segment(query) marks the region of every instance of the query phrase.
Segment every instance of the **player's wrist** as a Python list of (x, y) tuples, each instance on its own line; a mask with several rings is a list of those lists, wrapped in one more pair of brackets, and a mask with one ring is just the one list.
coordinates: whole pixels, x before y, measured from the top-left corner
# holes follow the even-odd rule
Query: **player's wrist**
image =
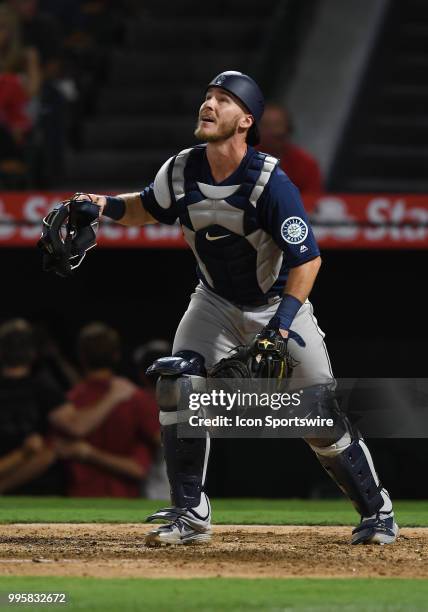
[(118, 196), (105, 196), (106, 202), (102, 212), (103, 216), (105, 216), (117, 221), (123, 217), (125, 213), (125, 203), (124, 199)]
[(285, 294), (282, 299), (274, 316), (269, 322), (268, 327), (278, 330), (280, 329), (285, 330), (289, 330), (295, 317), (302, 306), (302, 302), (297, 298), (290, 294)]

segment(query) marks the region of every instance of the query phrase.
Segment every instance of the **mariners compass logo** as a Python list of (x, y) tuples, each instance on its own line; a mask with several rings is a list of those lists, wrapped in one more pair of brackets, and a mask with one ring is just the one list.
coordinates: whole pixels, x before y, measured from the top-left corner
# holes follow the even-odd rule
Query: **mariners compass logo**
[(306, 223), (299, 217), (296, 216), (287, 218), (281, 225), (281, 234), (283, 238), (287, 243), (292, 244), (299, 244), (303, 242), (307, 237), (308, 233), (308, 227)]
[(214, 84), (217, 85), (221, 85), (225, 80), (227, 75), (223, 74), (216, 79)]

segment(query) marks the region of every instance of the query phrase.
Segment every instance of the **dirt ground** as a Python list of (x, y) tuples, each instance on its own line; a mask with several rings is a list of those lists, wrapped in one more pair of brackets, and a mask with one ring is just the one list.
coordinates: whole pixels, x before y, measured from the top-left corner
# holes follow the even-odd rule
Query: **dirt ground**
[(151, 526), (135, 524), (14, 524), (0, 526), (0, 575), (45, 575), (112, 577), (203, 577), (218, 576), (245, 577), (350, 577), (407, 577), (428, 578), (428, 528), (403, 529), (396, 543), (388, 546), (353, 546), (349, 544), (351, 527), (263, 526), (215, 526), (212, 542), (208, 544), (155, 548), (145, 548), (143, 535)]

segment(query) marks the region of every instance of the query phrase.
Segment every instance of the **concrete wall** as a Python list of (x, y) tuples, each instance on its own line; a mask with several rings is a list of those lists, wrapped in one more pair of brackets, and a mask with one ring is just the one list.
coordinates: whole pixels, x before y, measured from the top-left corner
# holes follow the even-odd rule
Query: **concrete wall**
[(363, 71), (367, 62), (387, 5), (389, 0), (321, 0), (320, 7), (297, 64), (296, 75), (288, 90), (287, 94), (277, 95), (279, 99), (283, 98), (292, 112), (296, 129), (295, 141), (309, 150), (319, 160), (324, 176), (327, 176), (346, 120)]

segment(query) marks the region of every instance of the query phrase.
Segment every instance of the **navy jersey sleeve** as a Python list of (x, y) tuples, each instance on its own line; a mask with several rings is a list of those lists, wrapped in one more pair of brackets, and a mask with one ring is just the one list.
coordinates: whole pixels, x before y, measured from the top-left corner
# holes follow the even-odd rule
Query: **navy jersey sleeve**
[(163, 165), (158, 172), (154, 181), (140, 193), (143, 206), (151, 216), (160, 223), (173, 225), (176, 221), (178, 216), (177, 207), (171, 184), (171, 173), (175, 157), (171, 157)]
[(318, 256), (320, 252), (298, 190), (295, 186), (281, 169), (276, 168), (271, 177), (261, 198), (258, 203), (258, 214), (261, 227), (272, 236), (279, 248), (284, 251), (287, 267), (296, 267)]

